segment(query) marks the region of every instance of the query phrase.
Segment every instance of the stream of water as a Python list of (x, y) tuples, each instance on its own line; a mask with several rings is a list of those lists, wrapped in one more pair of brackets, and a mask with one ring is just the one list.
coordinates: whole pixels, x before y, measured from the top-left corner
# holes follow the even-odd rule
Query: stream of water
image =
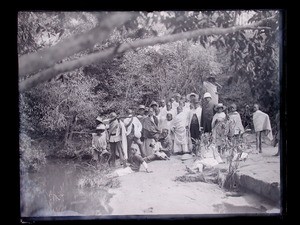
[[(29, 204), (26, 204), (27, 209), (25, 209), (22, 216), (41, 216), (46, 215), (50, 216), (54, 215), (69, 216), (75, 215), (88, 216), (98, 216), (111, 214), (112, 209), (109, 205), (109, 202), (112, 195), (108, 190), (114, 186), (112, 183), (103, 183), (103, 186), (96, 186), (86, 181), (87, 181), (91, 174), (94, 180), (95, 178), (94, 170), (85, 171), (80, 164), (71, 161), (53, 160), (48, 160), (46, 166), (37, 173), (30, 174), (27, 178), (29, 183), (34, 184), (35, 188), (27, 188), (27, 194), (25, 200)], [(234, 196), (237, 198), (251, 200), (257, 207), (246, 205), (241, 205), (237, 206), (229, 203), (222, 203), (214, 205), (215, 213), (265, 213), (272, 207), (268, 202), (253, 194), (244, 193), (239, 196)], [(37, 201), (33, 196), (43, 196), (42, 197), (38, 197), (38, 203), (34, 202)], [(279, 212), (279, 209), (275, 207), (275, 212)], [(102, 179), (99, 174), (97, 178)], [(32, 207), (36, 207), (38, 209), (32, 209)], [(38, 195), (37, 192), (41, 193)]]

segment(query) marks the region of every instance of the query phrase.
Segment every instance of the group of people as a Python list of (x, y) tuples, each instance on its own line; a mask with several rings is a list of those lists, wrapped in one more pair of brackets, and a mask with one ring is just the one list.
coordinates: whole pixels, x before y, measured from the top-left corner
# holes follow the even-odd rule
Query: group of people
[[(148, 107), (140, 104), (134, 113), (132, 109), (127, 109), (125, 116), (119, 116), (114, 112), (110, 113), (107, 120), (97, 116), (97, 124), (96, 132), (93, 136), (92, 145), (94, 159), (98, 161), (103, 154), (110, 154), (109, 164), (115, 167), (117, 156), (120, 160), (120, 165), (126, 168), (121, 170), (120, 174), (138, 171), (142, 164), (148, 172), (147, 163), (157, 159), (167, 159), (174, 154), (193, 154), (193, 145), (201, 139), (201, 135), (207, 133), (211, 135), (211, 143), (212, 141), (220, 152), (227, 137), (236, 138), (245, 131), (240, 115), (237, 111), (237, 106), (233, 103), (227, 108), (221, 103), (214, 102), (210, 93), (206, 92), (203, 96), (203, 100), (200, 103), (199, 96), (195, 93), (191, 93), (186, 96), (181, 96), (178, 92), (167, 101), (163, 98), (158, 102), (152, 101)], [(268, 131), (268, 135), (271, 140), (272, 136), (271, 127), (268, 115), (259, 110), (258, 104), (254, 104), (253, 120), (254, 128), (256, 132), (257, 140), (256, 148), (258, 152), (262, 152), (261, 141), (261, 136), (263, 131)]]

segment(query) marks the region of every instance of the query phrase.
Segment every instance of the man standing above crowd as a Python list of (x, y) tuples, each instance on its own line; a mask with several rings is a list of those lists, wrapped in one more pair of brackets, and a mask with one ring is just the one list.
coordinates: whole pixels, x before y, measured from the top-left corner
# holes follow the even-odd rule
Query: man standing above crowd
[(218, 104), (218, 88), (221, 88), (222, 86), (216, 82), (215, 76), (211, 75), (207, 78), (207, 80), (203, 82), (204, 91), (210, 93), (211, 95), (212, 101), (214, 104)]

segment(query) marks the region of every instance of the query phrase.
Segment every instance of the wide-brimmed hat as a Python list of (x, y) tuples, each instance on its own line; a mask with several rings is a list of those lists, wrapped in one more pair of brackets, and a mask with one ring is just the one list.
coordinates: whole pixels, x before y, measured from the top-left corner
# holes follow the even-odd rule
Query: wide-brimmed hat
[(153, 101), (152, 101), (150, 105), (151, 108), (154, 104), (155, 105), (158, 107), (159, 106), (157, 102)]
[(191, 96), (195, 96), (196, 99), (200, 98), (199, 97), (199, 95), (195, 93), (191, 93), (186, 96), (186, 97), (189, 101)]
[(145, 105), (139, 105), (138, 109), (141, 110), (139, 109), (144, 109), (145, 111)]
[(210, 93), (208, 92), (207, 91), (204, 95), (204, 99), (205, 98), (209, 97), (212, 98)]
[(97, 126), (96, 129), (97, 130), (105, 130), (106, 128), (104, 124), (101, 124)]
[(225, 110), (227, 108), (222, 104), (224, 103), (218, 103), (215, 107), (216, 110), (220, 108), (222, 108), (222, 110)]

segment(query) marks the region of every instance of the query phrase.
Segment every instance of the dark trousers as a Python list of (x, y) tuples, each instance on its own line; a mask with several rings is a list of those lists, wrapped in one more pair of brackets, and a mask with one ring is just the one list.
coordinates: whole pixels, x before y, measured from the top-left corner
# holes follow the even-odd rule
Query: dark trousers
[(136, 143), (139, 147), (141, 154), (142, 157), (145, 157), (146, 155), (144, 150), (144, 146), (142, 141), (138, 138), (136, 138), (136, 137), (132, 135), (128, 135), (127, 138), (127, 143), (128, 147), (127, 149), (128, 153), (128, 157), (129, 159), (132, 154), (131, 149), (130, 150), (132, 143)]
[(109, 161), (109, 165), (114, 166), (115, 166), (116, 156), (117, 151), (119, 153), (119, 157), (122, 165), (124, 163), (124, 159), (122, 146), (122, 142), (120, 141), (118, 142), (110, 142), (111, 153), (111, 157)]
[[(198, 139), (199, 141), (200, 137), (199, 125), (198, 123), (196, 124), (191, 124), (190, 127), (190, 134), (193, 139)], [(192, 139), (192, 143), (194, 144), (194, 142)]]
[(261, 139), (262, 131), (258, 131), (257, 133), (256, 131), (256, 150), (259, 150), (260, 154), (262, 151), (262, 146), (261, 148), (262, 143)]

